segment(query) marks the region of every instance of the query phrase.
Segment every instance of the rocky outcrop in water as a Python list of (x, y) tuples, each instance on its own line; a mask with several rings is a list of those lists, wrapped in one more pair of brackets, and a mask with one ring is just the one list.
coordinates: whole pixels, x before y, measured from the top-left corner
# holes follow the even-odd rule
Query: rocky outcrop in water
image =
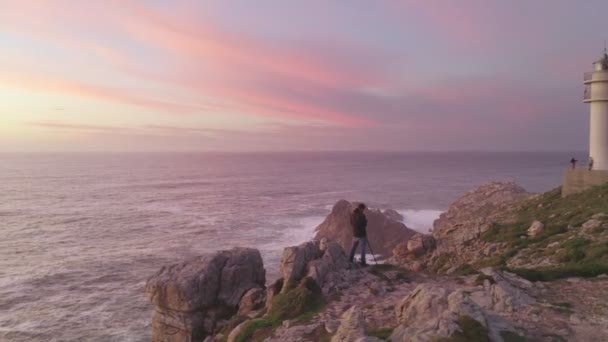
[[(367, 232), (369, 241), (373, 249), (374, 253), (387, 257), (391, 256), (393, 248), (398, 244), (406, 241), (417, 232), (406, 227), (401, 221), (403, 218), (399, 213), (393, 210), (388, 210), (382, 211), (375, 209), (366, 209), (365, 214), (368, 221)], [(349, 251), (351, 247), (353, 235), (350, 221), (350, 217), (353, 211), (355, 205), (345, 200), (340, 200), (334, 206), (331, 212), (324, 221), (315, 229), (317, 238), (326, 238), (339, 243), (345, 251)]]
[(260, 253), (257, 249), (241, 248), (233, 249), (195, 258), (179, 264), (164, 267), (150, 278), (146, 285), (146, 293), (148, 298), (155, 306), (152, 325), (153, 331), (153, 341), (164, 342), (174, 342), (202, 340), (217, 330), (217, 322), (230, 317), (238, 310), (242, 297), (252, 289), (263, 289), (265, 285), (265, 271)]

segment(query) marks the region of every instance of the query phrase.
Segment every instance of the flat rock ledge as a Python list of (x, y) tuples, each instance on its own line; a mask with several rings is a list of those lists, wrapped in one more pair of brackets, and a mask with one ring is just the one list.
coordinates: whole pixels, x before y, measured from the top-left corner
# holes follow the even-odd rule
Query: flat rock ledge
[[(145, 288), (147, 297), (155, 306), (152, 320), (153, 342), (172, 342), (201, 341), (216, 332), (218, 321), (229, 318), (237, 312), (241, 300), (246, 293), (253, 294), (252, 289), (265, 290), (265, 271), (260, 253), (257, 249), (245, 248), (234, 248), (194, 258), (185, 262), (162, 268), (148, 280)], [(250, 304), (251, 300), (248, 296), (246, 301)]]

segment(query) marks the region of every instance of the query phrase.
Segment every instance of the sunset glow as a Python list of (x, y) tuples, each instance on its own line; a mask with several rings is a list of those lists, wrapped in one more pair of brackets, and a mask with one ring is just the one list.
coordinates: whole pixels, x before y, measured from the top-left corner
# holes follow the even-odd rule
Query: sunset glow
[(215, 2), (110, 0), (101, 2), (58, 0), (19, 1), (0, 0), (0, 152), (26, 151), (285, 150), (444, 150), (456, 149), (537, 150), (581, 150), (587, 148), (588, 120), (582, 98), (582, 75), (602, 51), (606, 28), (601, 14), (608, 9), (608, 2), (597, 0), (578, 2), (562, 0), (528, 1), (354, 1), (350, 2), (220, 1)]

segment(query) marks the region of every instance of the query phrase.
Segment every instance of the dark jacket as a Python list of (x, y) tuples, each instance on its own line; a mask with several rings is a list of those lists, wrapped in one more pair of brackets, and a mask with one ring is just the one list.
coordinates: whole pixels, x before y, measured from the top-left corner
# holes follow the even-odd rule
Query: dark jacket
[(362, 210), (356, 209), (351, 216), (351, 225), (353, 229), (353, 233), (354, 237), (366, 237), (366, 233), (367, 219)]

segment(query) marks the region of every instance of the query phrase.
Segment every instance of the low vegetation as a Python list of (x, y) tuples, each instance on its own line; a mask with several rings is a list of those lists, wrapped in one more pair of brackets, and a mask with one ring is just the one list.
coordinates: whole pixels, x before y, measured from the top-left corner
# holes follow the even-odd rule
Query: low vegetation
[(549, 281), (572, 277), (580, 277), (585, 278), (596, 277), (603, 274), (608, 274), (608, 264), (588, 263), (582, 264), (569, 264), (551, 267), (534, 269), (519, 268), (515, 269), (505, 268), (506, 270), (516, 274), (523, 278), (532, 281)]
[[(286, 291), (275, 296), (272, 300), (272, 304), (265, 318), (257, 319), (251, 321), (245, 325), (235, 339), (236, 342), (253, 341), (261, 341), (270, 336), (275, 329), (285, 320), (292, 319), (303, 322), (310, 320), (315, 315), (323, 308), (324, 302), (321, 290), (317, 283), (312, 278), (306, 277), (298, 286), (289, 286)], [(275, 284), (278, 290), (279, 285)]]
[(273, 298), (270, 310), (268, 312), (267, 316), (273, 319), (279, 320), (294, 319), (302, 315), (318, 311), (322, 308), (324, 304), (321, 290), (317, 283), (311, 278), (307, 277), (296, 287), (290, 287), (283, 293), (279, 294)]
[(474, 319), (469, 316), (464, 315), (459, 317), (457, 323), (462, 331), (454, 333), (451, 337), (436, 337), (431, 341), (436, 342), (468, 342), (472, 341), (481, 342), (489, 342), (491, 341), (488, 330), (480, 323)]
[(540, 241), (561, 233), (567, 232), (569, 227), (578, 227), (595, 214), (608, 211), (608, 185), (596, 187), (587, 191), (569, 196), (565, 198), (561, 198), (561, 188), (557, 188), (538, 197), (527, 201), (520, 205), (521, 210), (515, 212), (515, 217), (507, 224), (497, 224), (482, 235), (482, 239), (489, 242), (506, 242), (516, 247), (523, 242), (520, 237), (526, 235), (531, 223), (535, 220), (539, 220), (545, 224), (545, 231), (532, 241)]
[(379, 329), (371, 330), (366, 332), (366, 335), (378, 338), (382, 340), (388, 340), (391, 335), (392, 334), (394, 329), (392, 328), (381, 328)]
[(505, 342), (526, 342), (529, 340), (528, 339), (516, 333), (509, 331), (503, 331), (499, 333)]
[[(507, 243), (508, 247), (504, 253), (482, 261), (472, 266), (476, 268), (489, 266), (505, 268), (509, 259), (521, 252), (520, 257), (524, 260), (542, 255), (553, 257), (558, 265), (532, 269), (526, 268), (506, 268), (527, 279), (535, 281), (547, 281), (570, 277), (594, 277), (601, 274), (608, 273), (608, 241), (597, 238), (590, 238), (578, 236), (580, 227), (594, 215), (600, 213), (608, 213), (608, 185), (603, 185), (581, 193), (562, 198), (560, 187), (533, 199), (525, 201), (518, 206), (519, 209), (508, 213), (509, 218), (495, 224), (481, 236), (482, 240), (489, 242)], [(545, 229), (538, 237), (528, 238), (527, 231), (534, 219), (545, 223)], [(601, 227), (597, 227), (588, 232), (597, 236), (607, 230)], [(551, 242), (559, 242), (558, 246), (551, 249), (546, 248)], [(608, 222), (608, 218), (602, 217), (602, 224)]]

